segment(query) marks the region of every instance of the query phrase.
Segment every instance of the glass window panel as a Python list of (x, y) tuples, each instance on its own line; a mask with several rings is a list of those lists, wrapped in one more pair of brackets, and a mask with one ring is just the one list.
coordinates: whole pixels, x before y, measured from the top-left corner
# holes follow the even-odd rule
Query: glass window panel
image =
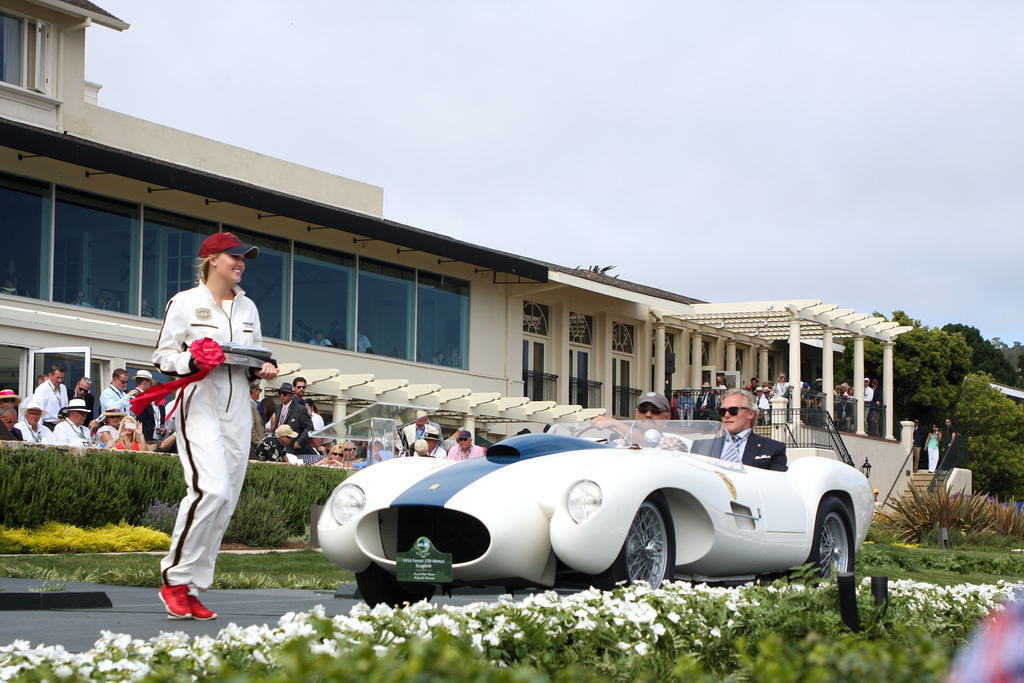
[(0, 265), (3, 269), (0, 275), (4, 279), (0, 285), (3, 293), (42, 299), (49, 299), (48, 282), (50, 219), (50, 198), (49, 185), (11, 176), (0, 174), (0, 237), (5, 249)]
[(468, 281), (419, 271), (418, 278), (417, 318), (417, 361), (452, 367), (467, 368), (469, 285)]
[(612, 347), (613, 351), (629, 354), (634, 354), (635, 326), (622, 323), (614, 322), (612, 328)]
[(352, 348), (351, 343), (354, 338), (355, 278), (355, 260), (353, 256), (317, 248), (295, 245), (293, 284), (293, 340), (340, 348)]
[(413, 270), (367, 259), (359, 259), (359, 294), (357, 350), (375, 353), (396, 358), (411, 360), (413, 327), (412, 323), (414, 299)]
[(16, 85), (23, 85), (22, 78), (22, 62), (24, 51), (23, 46), (24, 20), (0, 12), (0, 80)]
[(573, 343), (590, 346), (592, 344), (593, 316), (575, 312), (570, 312), (569, 323), (569, 341)]
[(57, 188), (54, 233), (54, 300), (107, 310), (135, 313), (138, 306), (138, 293), (132, 273), (138, 273), (138, 247), (140, 236), (137, 206), (108, 200), (89, 194)]
[(224, 230), (234, 233), (240, 240), (258, 247), (260, 251), (258, 258), (246, 260), (246, 266), (241, 285), (247, 295), (256, 305), (259, 312), (263, 337), (288, 338), (289, 331), (287, 323), (289, 314), (290, 248), (288, 241), (267, 236), (224, 225)]
[(143, 227), (142, 286), (141, 316), (146, 317), (163, 317), (167, 301), (178, 292), (193, 287), (197, 281), (196, 263), (202, 241), (217, 230), (216, 224), (149, 208), (145, 208)]
[(523, 331), (542, 336), (547, 336), (548, 332), (548, 325), (549, 307), (546, 305), (524, 301)]

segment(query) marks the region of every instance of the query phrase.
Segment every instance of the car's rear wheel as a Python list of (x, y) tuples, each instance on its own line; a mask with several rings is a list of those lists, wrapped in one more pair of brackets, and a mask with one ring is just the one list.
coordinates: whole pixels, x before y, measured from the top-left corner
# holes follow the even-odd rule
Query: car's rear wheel
[(373, 562), (368, 569), (355, 574), (357, 585), (365, 602), (372, 607), (382, 603), (395, 607), (400, 606), (405, 603), (414, 603), (424, 600), (429, 600), (434, 594), (435, 588), (434, 584), (399, 582), (396, 577)]
[(640, 505), (629, 528), (624, 542), (616, 559), (608, 569), (593, 578), (595, 587), (610, 590), (621, 582), (632, 583), (643, 581), (654, 587), (660, 586), (663, 581), (672, 577), (675, 561), (675, 539), (667, 504), (662, 494), (654, 493)]
[(813, 564), (822, 578), (829, 578), (840, 572), (850, 572), (854, 571), (855, 553), (853, 538), (853, 528), (846, 508), (833, 494), (823, 497), (817, 512), (811, 551), (807, 561)]

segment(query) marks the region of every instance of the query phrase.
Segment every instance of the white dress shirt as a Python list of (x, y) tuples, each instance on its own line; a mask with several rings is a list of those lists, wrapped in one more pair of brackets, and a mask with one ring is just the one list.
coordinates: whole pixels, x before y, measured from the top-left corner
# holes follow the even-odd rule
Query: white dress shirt
[(25, 442), (51, 444), (55, 443), (52, 431), (44, 425), (40, 419), (37, 431), (33, 431), (25, 420), (20, 421), (15, 427), (20, 431)]
[(68, 420), (64, 420), (57, 424), (53, 431), (54, 443), (59, 444), (64, 444), (76, 446), (91, 446), (92, 444), (88, 425), (77, 426)]
[(58, 414), (60, 410), (68, 405), (68, 397), (66, 385), (62, 384), (57, 388), (54, 387), (51, 381), (48, 379), (38, 386), (33, 394), (33, 398), (40, 403), (43, 409), (43, 414), (41, 420), (44, 422), (55, 422), (59, 419)]

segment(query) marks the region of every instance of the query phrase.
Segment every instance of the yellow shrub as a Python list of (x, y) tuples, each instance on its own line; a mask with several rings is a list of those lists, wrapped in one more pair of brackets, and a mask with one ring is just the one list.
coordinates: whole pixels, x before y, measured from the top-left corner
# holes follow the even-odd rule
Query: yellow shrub
[(45, 553), (78, 552), (86, 553), (99, 552), (138, 552), (167, 550), (170, 545), (170, 538), (167, 534), (144, 527), (136, 527), (123, 522), (94, 529), (81, 529), (71, 525), (49, 522), (34, 530), (0, 528), (0, 553)]

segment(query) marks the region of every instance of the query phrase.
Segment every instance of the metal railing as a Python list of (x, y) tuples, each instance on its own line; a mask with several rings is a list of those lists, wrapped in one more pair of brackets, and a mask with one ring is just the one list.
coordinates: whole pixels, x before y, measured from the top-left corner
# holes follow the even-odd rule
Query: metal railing
[(960, 450), (959, 446), (960, 438), (947, 446), (940, 459), (939, 463), (927, 489), (929, 493), (934, 493), (938, 490), (939, 486), (944, 486), (946, 482), (951, 474), (953, 469), (960, 466)]
[(612, 400), (612, 413), (614, 417), (628, 419), (634, 419), (637, 402), (642, 392), (638, 389), (625, 386), (613, 385)]
[(536, 401), (545, 401), (556, 400), (558, 375), (534, 371), (523, 370), (524, 392), (524, 396)]
[(575, 377), (571, 377), (569, 385), (569, 404), (579, 405), (584, 408), (595, 408), (600, 407), (601, 401), (601, 393), (602, 383), (597, 381), (589, 380)]
[(867, 409), (865, 419), (865, 432), (870, 436), (880, 437), (884, 436), (886, 406), (883, 404), (872, 404), (867, 404)]
[(798, 447), (811, 447), (832, 450), (842, 462), (853, 467), (854, 462), (831, 415), (824, 409), (800, 408), (801, 420), (794, 420), (796, 409), (770, 410), (770, 425), (754, 427), (756, 432), (769, 437), (775, 429), (784, 432), (787, 446)]
[(859, 408), (860, 402), (856, 399), (840, 396), (838, 394), (834, 397), (833, 410), (836, 425), (838, 430), (855, 434), (856, 428), (857, 412)]

